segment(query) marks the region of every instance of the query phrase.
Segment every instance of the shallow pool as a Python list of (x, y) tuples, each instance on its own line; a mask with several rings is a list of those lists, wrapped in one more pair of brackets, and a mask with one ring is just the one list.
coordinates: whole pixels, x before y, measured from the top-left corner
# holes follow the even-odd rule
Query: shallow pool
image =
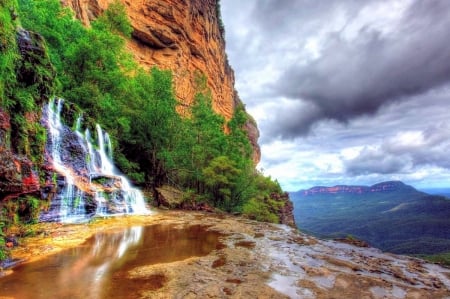
[(80, 246), (56, 254), (35, 262), (23, 264), (14, 269), (13, 273), (0, 279), (0, 297), (5, 296), (19, 299), (44, 298), (139, 298), (139, 294), (142, 290), (159, 288), (163, 286), (166, 278), (160, 275), (151, 276), (147, 279), (129, 279), (128, 271), (140, 266), (171, 262), (183, 260), (191, 257), (204, 256), (217, 248), (224, 247), (220, 240), (221, 234), (199, 225), (181, 227), (170, 225), (154, 225), (133, 227), (119, 231), (97, 233)]

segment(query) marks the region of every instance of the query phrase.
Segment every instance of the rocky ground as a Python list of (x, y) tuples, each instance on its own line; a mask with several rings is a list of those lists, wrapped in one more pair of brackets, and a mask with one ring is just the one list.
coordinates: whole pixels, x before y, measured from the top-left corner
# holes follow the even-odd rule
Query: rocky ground
[(285, 226), (256, 222), (233, 216), (179, 211), (157, 212), (150, 216), (120, 217), (93, 221), (92, 223), (75, 225), (43, 224), (36, 226), (37, 236), (21, 241), (21, 245), (13, 250), (13, 257), (37, 260), (60, 250), (78, 245), (94, 233), (111, 229), (115, 230), (129, 226), (158, 224), (187, 225), (209, 225), (210, 229), (224, 234), (222, 246), (206, 256), (191, 258), (176, 262), (142, 266), (128, 272), (129, 277), (136, 281), (140, 287), (138, 298), (450, 298), (450, 270), (412, 258), (382, 253), (376, 249), (358, 247), (338, 242), (318, 240)]

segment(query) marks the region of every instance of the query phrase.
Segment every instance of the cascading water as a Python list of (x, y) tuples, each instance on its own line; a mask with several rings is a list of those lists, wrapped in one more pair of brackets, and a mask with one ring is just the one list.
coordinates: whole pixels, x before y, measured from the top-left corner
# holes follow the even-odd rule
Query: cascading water
[[(56, 198), (59, 211), (57, 214), (58, 219), (54, 219), (63, 222), (78, 222), (86, 220), (86, 212), (84, 200), (84, 192), (75, 185), (75, 177), (71, 171), (63, 163), (61, 155), (63, 144), (63, 136), (64, 128), (60, 117), (63, 103), (62, 99), (58, 99), (55, 104), (55, 100), (50, 101), (47, 107), (46, 112), (48, 121), (49, 137), (51, 145), (51, 155), (53, 162), (53, 166), (56, 172), (61, 174), (62, 178), (57, 182), (57, 175), (53, 179), (55, 184), (59, 186), (61, 190), (59, 197)], [(50, 216), (54, 217), (55, 215)]]
[[(114, 166), (112, 158), (112, 146), (110, 138), (107, 132), (104, 132), (97, 123), (96, 128), (98, 144), (97, 155), (92, 155), (100, 158), (92, 161), (98, 161), (98, 165), (91, 166), (96, 170), (97, 174), (101, 174), (102, 176), (115, 178), (120, 185), (121, 189), (121, 193), (109, 193), (109, 201), (113, 201), (118, 202), (122, 196), (125, 199), (123, 207), (124, 208), (123, 213), (128, 214), (136, 213), (139, 214), (143, 214), (148, 213), (145, 205), (145, 201), (142, 193), (139, 189), (132, 187), (127, 178), (119, 173)], [(97, 210), (97, 214), (103, 215), (108, 213), (107, 206), (108, 200), (108, 196), (105, 197), (106, 193), (102, 191), (96, 191), (96, 199), (98, 203)]]
[(87, 128), (83, 134), (81, 130), (82, 122), (81, 116), (76, 119), (75, 131), (71, 130), (61, 122), (61, 114), (63, 107), (63, 99), (53, 99), (48, 104), (44, 115), (47, 119), (46, 123), (49, 134), (47, 149), (54, 172), (52, 179), (53, 193), (51, 197), (51, 205), (49, 211), (42, 213), (41, 220), (45, 221), (78, 222), (86, 220), (96, 214), (101, 215), (134, 214), (148, 214), (143, 194), (139, 189), (132, 187), (127, 178), (117, 171), (112, 160), (112, 145), (108, 134), (101, 129), (100, 125), (96, 125), (97, 141), (97, 146), (93, 145), (90, 132)]
[[(99, 124), (96, 124), (96, 128), (98, 143), (98, 152), (100, 159), (100, 163), (98, 171), (103, 174), (108, 175), (115, 175), (114, 166), (112, 160), (112, 147), (109, 135), (102, 130)], [(106, 147), (105, 145), (106, 142)]]

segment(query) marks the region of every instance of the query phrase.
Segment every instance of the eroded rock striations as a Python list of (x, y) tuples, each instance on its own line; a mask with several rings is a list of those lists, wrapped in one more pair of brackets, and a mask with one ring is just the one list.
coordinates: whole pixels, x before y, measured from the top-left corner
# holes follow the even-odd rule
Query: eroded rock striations
[[(39, 108), (25, 112), (22, 121), (17, 116), (17, 103), (10, 112), (0, 109), (0, 197), (5, 203), (9, 200), (28, 195), (39, 195), (40, 191), (39, 177), (35, 171), (35, 166), (40, 162), (38, 156), (43, 156), (43, 143), (38, 140), (43, 132), (39, 125), (40, 113)], [(54, 83), (55, 70), (50, 63), (43, 43), (43, 39), (39, 34), (19, 28), (17, 32), (17, 45), (20, 55), (17, 61), (17, 83), (24, 88), (34, 88), (33, 101), (40, 105), (43, 100), (49, 96)], [(39, 69), (46, 70), (39, 73)], [(34, 161), (29, 160), (34, 158)]]
[[(220, 11), (218, 0), (191, 0), (187, 1), (167, 0), (158, 0), (134, 1), (120, 0), (125, 6), (133, 28), (132, 39), (127, 46), (141, 66), (147, 69), (156, 66), (163, 69), (168, 69), (173, 71), (176, 95), (183, 107), (189, 106), (193, 101), (196, 90), (198, 73), (207, 76), (207, 84), (211, 91), (214, 110), (222, 115), (228, 120), (232, 117), (234, 110), (241, 102), (234, 88), (234, 73), (228, 63), (225, 51), (224, 29), (220, 17)], [(113, 0), (64, 0), (62, 3), (72, 8), (76, 16), (87, 25), (104, 11)], [(255, 165), (260, 159), (260, 151), (257, 141), (259, 134), (255, 121), (248, 120), (247, 129), (249, 138), (254, 149), (254, 157)]]
[(294, 208), (293, 204), (289, 197), (289, 194), (286, 192), (282, 194), (272, 193), (270, 196), (271, 200), (274, 200), (283, 203), (275, 213), (278, 215), (280, 224), (284, 224), (294, 228), (296, 227), (294, 216), (293, 212)]
[[(373, 248), (358, 247), (333, 241), (320, 240), (285, 226), (252, 221), (238, 217), (205, 213), (180, 211), (160, 212), (152, 217), (129, 217), (126, 222), (113, 219), (100, 219), (89, 225), (60, 226), (55, 224), (42, 224), (42, 230), (51, 230), (52, 234), (29, 238), (14, 250), (14, 258), (40, 258), (45, 255), (80, 244), (94, 233), (107, 231), (117, 233), (137, 229), (141, 226), (170, 225), (177, 229), (205, 226), (211, 231), (223, 235), (220, 239), (222, 244), (208, 254), (172, 261), (162, 260), (159, 251), (174, 238), (172, 234), (158, 240), (158, 250), (153, 250), (153, 258), (161, 260), (152, 263), (143, 261), (139, 266), (134, 260), (126, 270), (114, 268), (115, 276), (104, 275), (89, 284), (104, 286), (103, 279), (111, 279), (113, 285), (119, 276), (122, 283), (130, 286), (126, 297), (147, 298), (343, 298), (450, 298), (450, 269), (430, 264), (418, 259), (390, 254), (385, 254)], [(95, 254), (90, 257), (96, 262), (89, 265), (90, 273), (101, 268), (105, 273), (116, 258), (126, 265), (127, 250), (133, 251), (133, 257), (138, 251), (136, 244), (145, 241), (143, 236), (128, 233), (136, 243), (129, 242), (129, 238), (118, 238), (116, 242), (108, 244), (108, 253), (114, 253), (117, 247), (124, 255), (108, 254), (108, 266), (98, 262), (103, 259)], [(51, 284), (48, 279), (41, 279), (40, 287), (57, 294), (58, 290), (50, 287), (45, 288), (45, 284)], [(10, 285), (2, 294), (13, 296)], [(96, 288), (92, 287), (88, 291), (91, 296)], [(178, 256), (171, 247), (170, 255)], [(183, 244), (192, 244), (187, 240), (182, 240)], [(106, 292), (111, 288), (99, 287)], [(85, 241), (82, 248), (89, 248)], [(97, 297), (110, 298), (106, 295)]]

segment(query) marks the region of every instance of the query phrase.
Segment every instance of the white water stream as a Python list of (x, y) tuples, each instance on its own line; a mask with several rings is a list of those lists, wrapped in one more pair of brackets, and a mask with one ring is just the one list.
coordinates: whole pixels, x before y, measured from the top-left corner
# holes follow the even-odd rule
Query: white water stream
[[(57, 198), (61, 201), (59, 206), (58, 219), (52, 219), (61, 222), (78, 222), (86, 220), (92, 216), (86, 213), (86, 201), (89, 196), (96, 204), (96, 214), (100, 215), (135, 214), (149, 214), (143, 194), (140, 190), (132, 186), (128, 179), (117, 170), (112, 159), (112, 144), (108, 133), (102, 130), (99, 124), (96, 125), (97, 145), (93, 143), (90, 132), (87, 128), (82, 134), (82, 117), (77, 117), (74, 133), (61, 122), (61, 114), (63, 107), (63, 99), (56, 98), (50, 101), (46, 109), (47, 124), (49, 133), (50, 151), (53, 167), (56, 173), (64, 178), (64, 183), (56, 182), (56, 175), (53, 183), (60, 188)], [(84, 157), (83, 166), (77, 165), (62, 154), (66, 145), (65, 136), (73, 133), (78, 136), (77, 145), (83, 153)]]

